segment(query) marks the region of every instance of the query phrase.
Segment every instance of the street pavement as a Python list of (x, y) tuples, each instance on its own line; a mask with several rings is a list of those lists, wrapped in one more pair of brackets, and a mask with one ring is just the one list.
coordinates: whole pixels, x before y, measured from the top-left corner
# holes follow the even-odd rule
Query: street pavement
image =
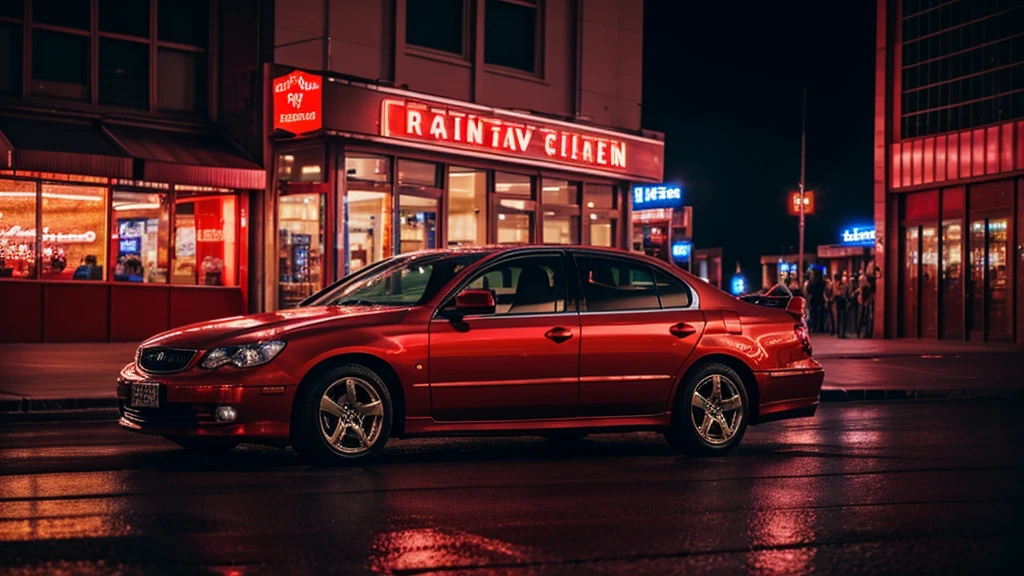
[(695, 459), (677, 456), (657, 434), (596, 435), (576, 444), (559, 444), (532, 437), (399, 440), (390, 444), (379, 459), (362, 468), (318, 468), (303, 464), (291, 450), (245, 446), (223, 455), (196, 455), (160, 439), (122, 431), (112, 422), (17, 423), (0, 426), (0, 573), (16, 575), (87, 574), (479, 574), (809, 574), (1007, 573), (1018, 565), (1024, 510), (1020, 488), (1024, 483), (1024, 430), (1019, 424), (1024, 398), (980, 399), (975, 398), (874, 403), (852, 402), (822, 405), (816, 417), (751, 427), (736, 452), (723, 458)]

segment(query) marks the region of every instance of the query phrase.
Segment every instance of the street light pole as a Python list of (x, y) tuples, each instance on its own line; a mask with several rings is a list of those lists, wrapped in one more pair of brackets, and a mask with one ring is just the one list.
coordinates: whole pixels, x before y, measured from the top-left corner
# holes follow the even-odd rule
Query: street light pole
[(806, 142), (806, 85), (803, 89), (802, 122), (801, 145), (801, 169), (799, 187), (799, 252), (798, 259), (799, 263), (798, 274), (798, 288), (802, 289), (803, 285), (805, 266), (804, 268), (805, 206), (805, 164)]

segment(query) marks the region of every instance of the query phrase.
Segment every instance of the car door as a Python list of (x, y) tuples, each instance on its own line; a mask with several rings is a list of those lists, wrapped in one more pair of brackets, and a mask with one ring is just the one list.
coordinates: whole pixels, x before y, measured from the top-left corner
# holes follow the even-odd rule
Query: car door
[(580, 416), (622, 416), (659, 414), (667, 411), (670, 394), (678, 373), (700, 339), (705, 326), (703, 314), (694, 305), (693, 291), (679, 279), (638, 259), (580, 251), (575, 257), (583, 300), (581, 304)]
[(433, 418), (440, 421), (484, 421), (574, 417), (578, 408), (580, 333), (579, 318), (575, 303), (568, 299), (567, 253), (561, 251), (544, 251), (506, 258), (487, 267), (460, 288), (489, 289), (495, 295), (495, 313), (454, 316), (454, 296), (434, 315), (429, 328), (429, 376)]

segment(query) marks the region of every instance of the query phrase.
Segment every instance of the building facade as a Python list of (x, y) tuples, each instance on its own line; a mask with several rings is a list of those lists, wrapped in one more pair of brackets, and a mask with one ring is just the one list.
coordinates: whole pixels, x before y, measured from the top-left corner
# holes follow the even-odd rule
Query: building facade
[(876, 304), (876, 333), (891, 337), (1024, 342), (1024, 134), (1024, 4), (1018, 0), (878, 0), (876, 41), (875, 196), (876, 257), (883, 265)]
[(662, 180), (662, 136), (640, 131), (642, 4), (632, 1), (508, 0), (140, 0), (137, 4), (102, 0), (16, 0), (0, 9), (0, 225), (0, 303), (5, 309), (4, 341), (91, 341), (140, 339), (156, 332), (206, 318), (288, 307), (353, 271), (398, 253), (466, 244), (529, 242), (631, 246), (629, 185)]

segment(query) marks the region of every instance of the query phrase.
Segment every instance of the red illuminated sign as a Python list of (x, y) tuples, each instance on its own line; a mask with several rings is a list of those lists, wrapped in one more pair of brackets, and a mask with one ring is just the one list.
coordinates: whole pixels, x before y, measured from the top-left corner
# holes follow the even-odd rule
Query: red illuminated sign
[(306, 72), (296, 70), (285, 76), (275, 78), (273, 82), (273, 130), (282, 130), (298, 135), (321, 129), (323, 124), (322, 116), (323, 82), (322, 77)]
[(661, 143), (628, 136), (571, 128), (517, 114), (494, 116), (481, 114), (475, 111), (404, 99), (386, 99), (382, 101), (380, 132), (385, 137), (416, 141), (476, 152), (556, 163), (597, 170), (629, 173), (632, 168), (633, 149), (642, 150), (649, 155), (651, 145), (660, 147)]

